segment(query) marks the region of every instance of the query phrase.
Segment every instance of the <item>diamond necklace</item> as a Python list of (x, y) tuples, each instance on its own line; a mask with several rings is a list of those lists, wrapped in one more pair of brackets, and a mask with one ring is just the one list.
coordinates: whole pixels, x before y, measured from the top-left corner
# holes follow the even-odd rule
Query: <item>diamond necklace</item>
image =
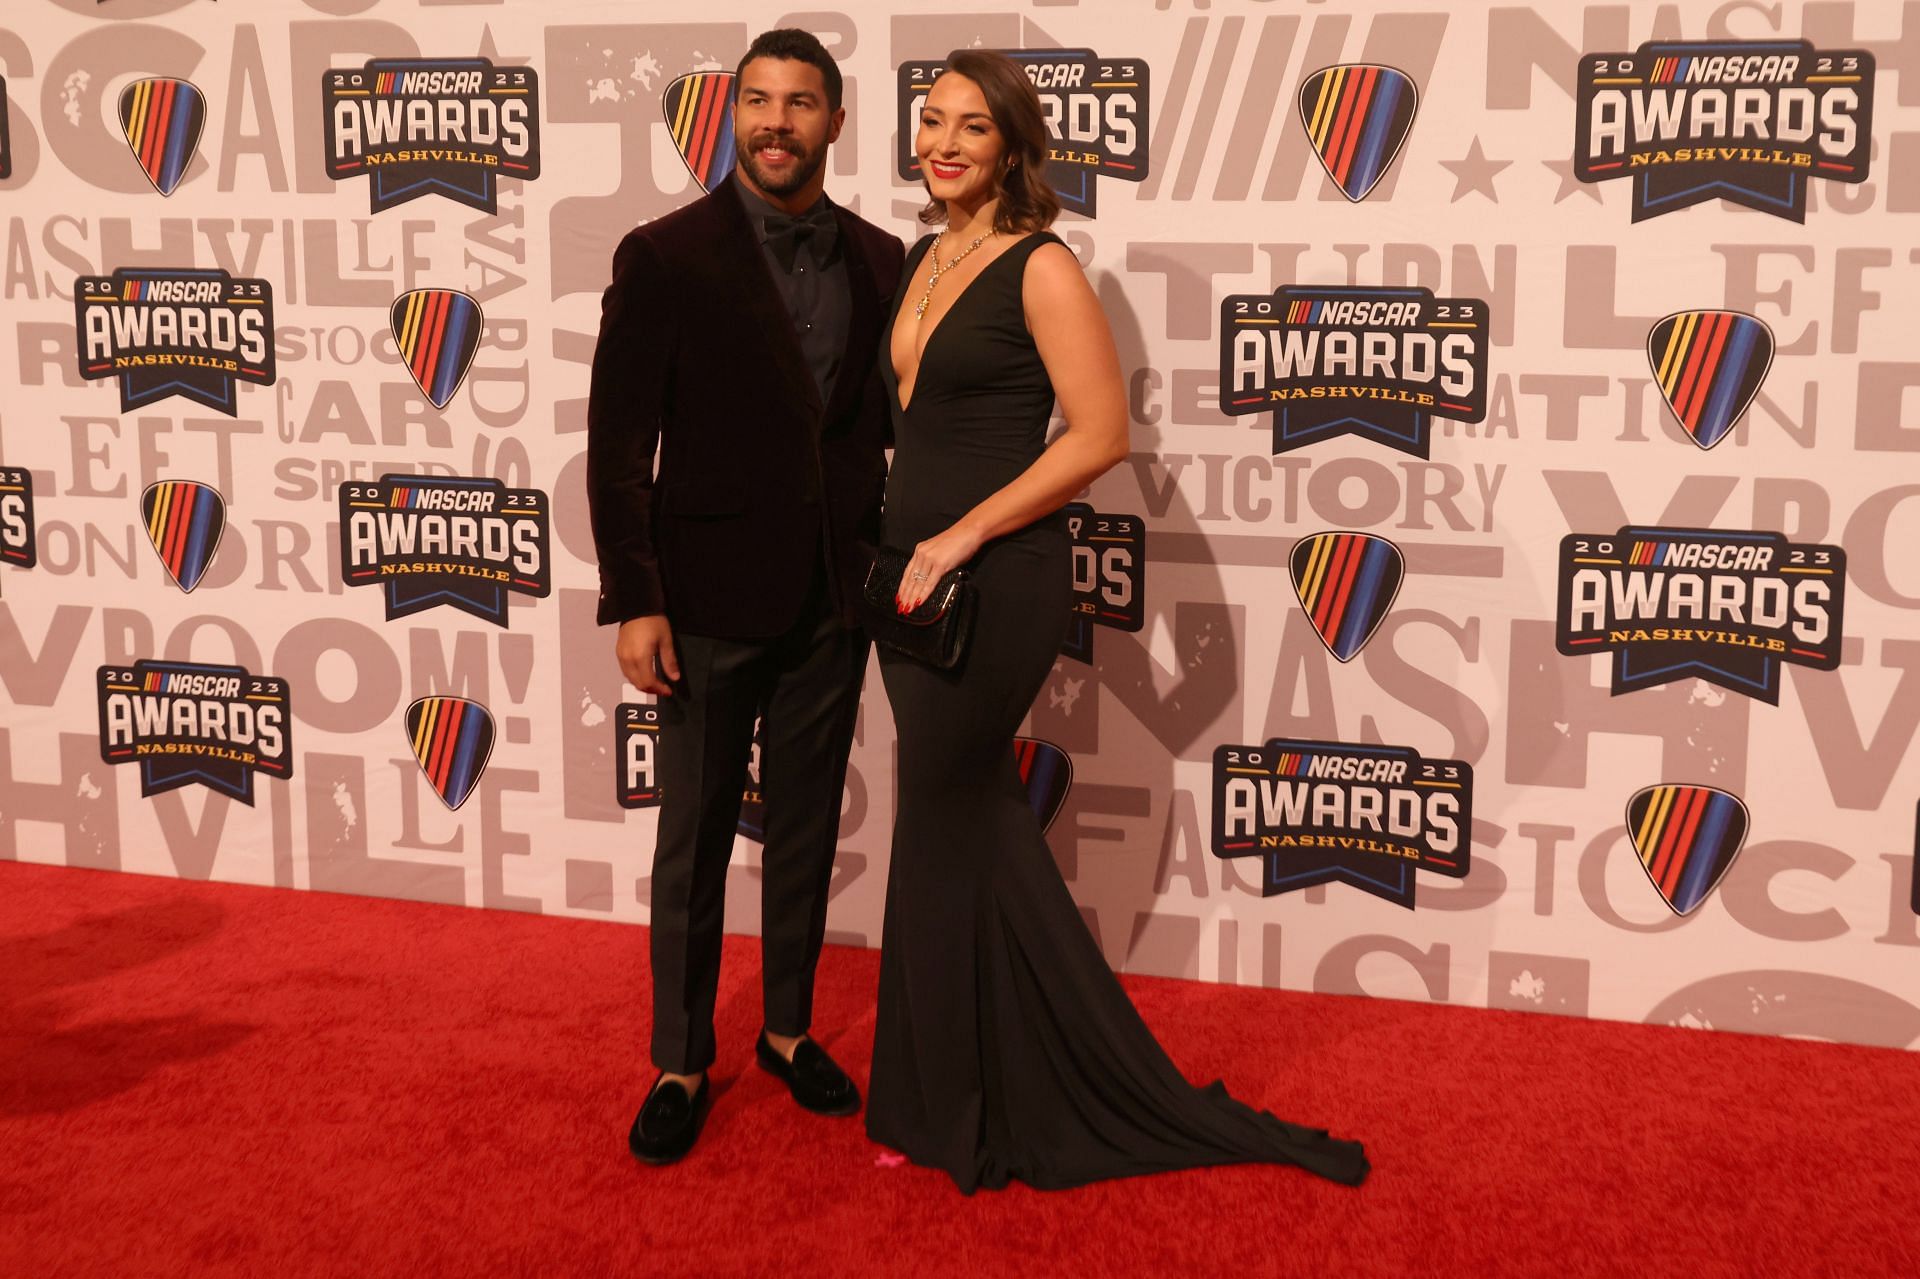
[(942, 267), (938, 255), (947, 229), (943, 229), (937, 236), (928, 256), (933, 265), (933, 270), (927, 281), (927, 287), (915, 307), (916, 320), (922, 318), (927, 307), (933, 290), (942, 274), (953, 269), (957, 264), (982, 245), (994, 233), (991, 229), (975, 239)]

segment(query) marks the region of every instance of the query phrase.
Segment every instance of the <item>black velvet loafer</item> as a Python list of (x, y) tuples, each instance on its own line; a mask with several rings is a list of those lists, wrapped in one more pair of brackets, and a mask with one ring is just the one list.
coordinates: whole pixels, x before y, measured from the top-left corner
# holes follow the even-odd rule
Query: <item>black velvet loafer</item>
[(699, 1134), (708, 1106), (708, 1076), (704, 1074), (691, 1097), (682, 1084), (657, 1078), (635, 1120), (629, 1134), (630, 1149), (637, 1158), (649, 1164), (667, 1164), (679, 1159), (691, 1149)]
[(796, 1046), (791, 1063), (771, 1045), (763, 1031), (756, 1045), (756, 1059), (760, 1067), (787, 1084), (796, 1102), (806, 1109), (827, 1116), (847, 1116), (858, 1112), (860, 1096), (856, 1085), (819, 1045), (809, 1038), (803, 1038)]

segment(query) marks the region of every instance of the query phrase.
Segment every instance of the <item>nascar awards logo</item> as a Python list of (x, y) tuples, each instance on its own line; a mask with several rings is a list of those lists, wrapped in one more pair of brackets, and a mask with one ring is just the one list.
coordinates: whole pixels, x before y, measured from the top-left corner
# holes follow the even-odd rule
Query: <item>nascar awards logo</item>
[(1063, 654), (1089, 664), (1093, 656), (1093, 628), (1100, 625), (1136, 634), (1144, 625), (1145, 523), (1138, 515), (1100, 513), (1085, 503), (1073, 502), (1064, 508), (1073, 547), (1073, 603), (1068, 635), (1062, 649)]
[(1336, 659), (1344, 663), (1358, 655), (1388, 614), (1404, 576), (1404, 559), (1397, 545), (1383, 538), (1363, 533), (1323, 532), (1299, 539), (1289, 555), (1289, 567), (1296, 594), (1317, 635)]
[(31, 569), (37, 562), (37, 545), (31, 473), (24, 468), (0, 466), (0, 562)]
[[(625, 809), (653, 808), (662, 805), (661, 760), (661, 716), (657, 703), (622, 703), (617, 706), (614, 718), (614, 758), (616, 762), (616, 802)], [(1059, 813), (1072, 783), (1071, 758), (1060, 747), (1038, 739), (1017, 737), (1013, 740), (1016, 769), (1031, 806), (1045, 831)], [(761, 776), (764, 724), (756, 722), (736, 827), (739, 834), (759, 842), (765, 838), (765, 807)]]
[(226, 505), (222, 497), (212, 486), (195, 481), (162, 481), (149, 486), (141, 495), (140, 507), (147, 535), (170, 578), (184, 592), (191, 593), (200, 582), (216, 554), (224, 528)]
[[(1047, 175), (1064, 208), (1088, 217), (1096, 216), (1099, 177), (1111, 177), (1137, 183), (1149, 176), (1150, 81), (1148, 65), (1139, 58), (1105, 58), (1087, 49), (1012, 49), (999, 51), (1021, 65), (1036, 88), (1051, 142)], [(914, 181), (922, 176), (913, 144), (926, 98), (945, 61), (910, 62), (899, 68), (898, 174)]]
[(1322, 883), (1343, 882), (1411, 910), (1415, 904), (1415, 869), (1425, 869), (1457, 879), (1470, 871), (1472, 768), (1463, 761), (1425, 758), (1410, 748), (1276, 738), (1261, 746), (1220, 745), (1214, 754), (1212, 851), (1219, 857), (1263, 856), (1263, 895), (1270, 896)]
[(1426, 459), (1434, 416), (1475, 423), (1486, 417), (1489, 322), (1487, 303), (1471, 298), (1439, 298), (1425, 288), (1310, 287), (1284, 286), (1270, 295), (1228, 295), (1221, 304), (1220, 409), (1230, 415), (1274, 413), (1273, 453), (1277, 454), (1350, 433)]
[(1729, 434), (1761, 389), (1776, 347), (1771, 330), (1754, 316), (1722, 310), (1683, 311), (1659, 320), (1648, 333), (1648, 358), (1663, 396), (1675, 419), (1701, 449), (1711, 449)]
[(1715, 198), (1804, 223), (1808, 184), (1815, 178), (1857, 184), (1869, 178), (1874, 56), (1863, 49), (1818, 50), (1808, 41), (1644, 42), (1635, 53), (1582, 53), (1576, 97), (1575, 177), (1591, 183), (1633, 177), (1632, 222), (1638, 222)]
[(675, 149), (703, 190), (710, 193), (735, 167), (734, 101), (734, 72), (711, 70), (682, 75), (668, 84), (661, 102)]
[(134, 81), (120, 93), (118, 113), (124, 137), (143, 174), (162, 196), (170, 196), (182, 180), (195, 155), (206, 117), (206, 101), (198, 88), (185, 80), (159, 77)]
[(1728, 792), (1707, 786), (1663, 784), (1642, 789), (1631, 797), (1626, 808), (1627, 829), (1642, 866), (1659, 895), (1677, 915), (1687, 916), (1702, 904), (1725, 875), (1743, 845), (1749, 826), (1749, 813), (1740, 799)]
[(326, 172), (335, 181), (367, 176), (370, 180), (370, 209), (374, 213), (433, 193), (492, 215), (497, 212), (497, 178), (535, 179), (540, 173), (538, 80), (533, 69), (516, 66), (496, 67), (489, 58), (371, 59), (361, 69), (330, 69), (323, 73), (322, 88), (326, 130)]
[(339, 488), (342, 575), (347, 586), (384, 584), (387, 621), (445, 604), (504, 627), (509, 624), (509, 593), (545, 598), (551, 590), (548, 498), (541, 491), (510, 489), (491, 477), (437, 477), (389, 474), (373, 482), (347, 482)]
[(196, 782), (248, 805), (253, 804), (253, 777), (256, 772), (279, 778), (292, 776), (290, 703), (285, 679), (252, 675), (241, 667), (184, 662), (138, 660), (130, 667), (98, 668), (99, 726), (102, 758), (109, 764), (139, 763), (143, 798)]
[(1613, 696), (1692, 677), (1777, 705), (1782, 662), (1830, 671), (1840, 664), (1847, 554), (1840, 546), (1791, 543), (1777, 533), (1627, 527), (1614, 534), (1569, 534), (1560, 546), (1556, 646), (1566, 656), (1613, 652)]
[(478, 351), (485, 320), (477, 301), (464, 293), (443, 289), (418, 289), (402, 294), (390, 308), (390, 326), (398, 350), (412, 378), (436, 409), (444, 409), (457, 391)]
[(427, 696), (411, 702), (403, 717), (412, 753), (432, 789), (450, 810), (458, 810), (475, 788), (487, 764), (496, 737), (493, 716), (481, 703), (455, 696)]
[(275, 381), (274, 323), (271, 285), (265, 280), (233, 277), (223, 270), (118, 269), (110, 276), (80, 276), (75, 283), (79, 373), (88, 380), (119, 377), (123, 413), (175, 395), (237, 417), (237, 382), (270, 385)]
[(1350, 202), (1363, 201), (1392, 165), (1413, 124), (1418, 105), (1418, 90), (1412, 78), (1396, 68), (1371, 64), (1346, 64), (1328, 67), (1310, 74), (1301, 85), (1297, 105), (1313, 151), (1337, 187)]
[[(663, 789), (660, 777), (661, 751), (661, 718), (657, 703), (619, 703), (614, 717), (616, 774), (616, 800), (621, 807), (631, 809), (658, 807), (662, 804)], [(764, 839), (765, 823), (764, 797), (760, 777), (763, 740), (762, 724), (756, 721), (736, 826), (738, 834), (758, 841)]]
[(614, 717), (615, 737), (615, 758), (618, 763), (616, 782), (616, 800), (621, 807), (631, 809), (659, 806), (662, 794), (658, 770), (660, 722), (658, 706), (651, 704), (619, 703)]

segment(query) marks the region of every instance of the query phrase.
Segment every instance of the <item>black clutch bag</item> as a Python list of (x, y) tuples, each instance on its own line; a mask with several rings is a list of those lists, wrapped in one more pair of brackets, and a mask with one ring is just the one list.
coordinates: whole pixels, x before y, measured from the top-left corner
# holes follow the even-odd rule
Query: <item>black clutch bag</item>
[(977, 587), (966, 570), (957, 568), (940, 577), (928, 598), (909, 613), (902, 616), (895, 601), (911, 557), (907, 552), (884, 546), (879, 548), (860, 597), (863, 624), (876, 643), (936, 668), (949, 669), (958, 664), (969, 638), (977, 605)]

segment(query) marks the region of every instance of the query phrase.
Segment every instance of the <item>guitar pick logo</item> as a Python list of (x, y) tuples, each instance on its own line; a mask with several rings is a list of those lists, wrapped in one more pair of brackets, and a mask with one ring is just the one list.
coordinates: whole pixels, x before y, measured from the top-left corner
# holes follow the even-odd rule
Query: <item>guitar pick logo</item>
[(189, 82), (164, 76), (135, 80), (122, 91), (119, 100), (119, 116), (125, 138), (143, 173), (162, 196), (170, 196), (181, 182), (197, 150), (206, 116), (205, 96)]
[(1014, 740), (1015, 760), (1031, 806), (1041, 823), (1043, 832), (1049, 828), (1059, 813), (1072, 782), (1072, 767), (1069, 755), (1056, 745), (1037, 739), (1016, 736)]
[(734, 73), (729, 71), (702, 71), (685, 74), (670, 82), (663, 95), (663, 109), (674, 145), (701, 188), (710, 193), (731, 170), (735, 162), (734, 107)]
[(1364, 533), (1322, 532), (1297, 541), (1288, 559), (1296, 594), (1315, 631), (1336, 659), (1347, 663), (1361, 651), (1389, 612), (1404, 575), (1404, 559), (1398, 547), (1385, 539)]
[(1749, 815), (1742, 801), (1728, 792), (1705, 786), (1663, 784), (1641, 789), (1627, 804), (1627, 827), (1641, 862), (1656, 890), (1675, 913), (1684, 917), (1694, 911), (1714, 890), (1739, 852), (1749, 829)]
[(431, 696), (415, 700), (405, 711), (405, 724), (415, 757), (433, 790), (451, 810), (458, 810), (471, 793), (486, 766), (495, 737), (493, 717), (483, 705), (461, 697)]
[(149, 539), (169, 575), (184, 593), (195, 590), (217, 551), (225, 521), (225, 501), (213, 487), (196, 481), (162, 481), (147, 487), (139, 500)]
[(1370, 64), (1345, 64), (1328, 67), (1309, 75), (1302, 85), (1297, 106), (1314, 151), (1339, 190), (1352, 202), (1364, 200), (1392, 164), (1411, 128), (1418, 105), (1418, 90), (1411, 78), (1396, 68)]
[(472, 363), (481, 338), (484, 316), (476, 300), (462, 293), (443, 289), (418, 289), (403, 294), (391, 305), (390, 322), (394, 338), (411, 376), (436, 409), (443, 409), (454, 395)]
[(1725, 310), (1684, 311), (1662, 318), (1648, 333), (1648, 358), (1662, 393), (1674, 417), (1702, 450), (1711, 449), (1731, 431), (1758, 393), (1768, 373), (1776, 345), (1770, 329), (1754, 316)]

